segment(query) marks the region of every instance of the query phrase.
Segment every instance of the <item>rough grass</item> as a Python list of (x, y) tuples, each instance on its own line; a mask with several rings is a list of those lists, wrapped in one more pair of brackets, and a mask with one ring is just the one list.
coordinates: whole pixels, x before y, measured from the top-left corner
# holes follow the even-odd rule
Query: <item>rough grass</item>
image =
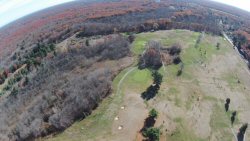
[(168, 47), (176, 43), (181, 43), (179, 44), (186, 46), (184, 47), (189, 47), (194, 46), (196, 40), (199, 35), (199, 33), (186, 30), (170, 30), (168, 31), (161, 31), (155, 32), (141, 33), (136, 35), (136, 38), (133, 44), (132, 52), (137, 55), (141, 54), (143, 52), (145, 45), (148, 41), (153, 40), (159, 41), (161, 42), (163, 46)]
[(181, 118), (179, 117), (172, 120), (178, 125), (173, 134), (172, 135), (168, 135), (167, 140), (170, 141), (207, 141), (204, 139), (198, 138), (186, 124), (184, 120)]
[[(190, 108), (197, 97), (194, 96), (188, 93), (188, 99), (184, 101), (182, 98), (182, 93), (180, 89), (182, 84), (178, 82), (183, 80), (188, 82), (191, 86), (186, 88), (199, 87), (199, 81), (195, 78), (194, 74), (196, 67), (199, 67), (203, 63), (209, 63), (210, 59), (215, 55), (222, 55), (228, 51), (229, 42), (228, 44), (222, 37), (216, 37), (206, 34), (197, 48), (194, 47), (198, 36), (202, 33), (193, 32), (185, 30), (172, 30), (168, 31), (164, 31), (143, 33), (137, 34), (131, 50), (136, 56), (142, 53), (147, 42), (151, 40), (156, 40), (161, 42), (166, 48), (176, 43), (180, 43), (183, 48), (180, 56), (184, 64), (184, 69), (182, 75), (178, 77), (176, 75), (180, 65), (169, 65), (164, 68), (160, 68), (159, 72), (164, 75), (163, 80), (162, 87), (168, 87), (168, 90), (160, 89), (157, 99), (162, 100), (172, 101), (177, 108), (185, 108), (185, 110), (190, 110)], [(146, 69), (142, 70), (136, 69), (129, 74), (124, 81), (121, 87), (121, 93), (117, 95), (117, 86), (120, 80), (129, 69), (123, 71), (114, 79), (113, 84), (114, 94), (104, 100), (94, 112), (87, 118), (74, 124), (64, 132), (49, 140), (53, 141), (57, 141), (92, 140), (97, 140), (96, 136), (108, 140), (109, 135), (111, 137), (111, 128), (113, 120), (121, 105), (125, 90), (129, 90), (141, 94), (152, 82), (151, 72)], [(230, 123), (230, 113), (232, 112), (225, 113), (222, 108), (217, 105), (214, 106), (210, 124), (212, 130), (212, 134), (214, 134), (218, 140), (231, 140), (232, 136), (228, 130), (228, 126)], [(182, 118), (173, 119), (177, 126), (175, 132), (171, 135), (167, 135), (167, 141), (204, 141), (210, 139), (201, 139), (197, 137), (190, 127), (188, 127), (186, 121)], [(215, 97), (207, 96), (203, 96), (203, 99), (214, 103), (220, 102)], [(220, 42), (221, 46), (218, 51), (216, 47), (217, 42)], [(228, 82), (234, 82), (234, 79), (228, 78)], [(235, 122), (238, 122), (237, 117)]]
[[(221, 46), (219, 50), (217, 49), (215, 44), (210, 41), (212, 41), (216, 39), (219, 41), (217, 42), (223, 42), (223, 38), (219, 37), (214, 37), (210, 35), (206, 35), (206, 36), (202, 38), (200, 43), (197, 48), (193, 47), (190, 47), (186, 49), (182, 52), (182, 59), (185, 65), (195, 65), (197, 64), (208, 63), (210, 59), (211, 61), (212, 56), (217, 55), (222, 55), (226, 53), (229, 49), (227, 48), (229, 47)], [(211, 38), (212, 39), (207, 39), (207, 38)]]
[(235, 75), (231, 73), (226, 73), (222, 76), (222, 80), (224, 80), (228, 85), (232, 92), (233, 91), (244, 91), (244, 86), (245, 88), (244, 83), (243, 85), (237, 75)]
[[(167, 31), (167, 33), (161, 32), (146, 33), (138, 34), (136, 39), (134, 43), (134, 48), (132, 51), (137, 55), (143, 52), (145, 44), (150, 40), (156, 40), (161, 42), (165, 47), (169, 47), (176, 43), (180, 43), (183, 48), (181, 54), (181, 58), (184, 63), (184, 69), (182, 75), (178, 77), (176, 75), (179, 69), (179, 65), (170, 65), (166, 66), (164, 71), (163, 67), (159, 70), (164, 76), (162, 85), (165, 87), (168, 87), (168, 91), (160, 90), (159, 100), (163, 100), (172, 101), (176, 107), (184, 108), (189, 111), (194, 101), (196, 101), (197, 97), (191, 93), (187, 93), (187, 100), (184, 101), (181, 97), (182, 97), (183, 92), (180, 92), (180, 88), (183, 87), (180, 81), (186, 81), (184, 82), (190, 86), (183, 85), (186, 89), (199, 87), (199, 80), (195, 79), (195, 75), (196, 67), (200, 67), (201, 65), (209, 63), (213, 56), (223, 55), (229, 51), (228, 45), (230, 44), (221, 37), (214, 36), (205, 34), (197, 48), (194, 47), (196, 41), (198, 37), (201, 33), (191, 32), (183, 30), (176, 30), (172, 31)], [(214, 108), (213, 113), (210, 125), (213, 130), (211, 134), (215, 135), (219, 140), (232, 140), (232, 135), (228, 131), (228, 126), (230, 123), (230, 112), (224, 113), (223, 109), (218, 108)], [(173, 120), (177, 123), (177, 128), (175, 132), (171, 135), (167, 135), (168, 137), (167, 139), (171, 141), (204, 141), (210, 139), (202, 139), (197, 137), (194, 133), (187, 125), (183, 119), (179, 118)], [(203, 100), (206, 100), (213, 103), (219, 102), (216, 98), (211, 96), (203, 96)], [(215, 48), (218, 41), (221, 44), (219, 49)]]
[(231, 140), (233, 137), (232, 133), (230, 131), (230, 118), (229, 113), (231, 112), (226, 113), (222, 106), (220, 106), (217, 104), (215, 104), (213, 108), (213, 112), (211, 116), (210, 125), (214, 133), (217, 140)]

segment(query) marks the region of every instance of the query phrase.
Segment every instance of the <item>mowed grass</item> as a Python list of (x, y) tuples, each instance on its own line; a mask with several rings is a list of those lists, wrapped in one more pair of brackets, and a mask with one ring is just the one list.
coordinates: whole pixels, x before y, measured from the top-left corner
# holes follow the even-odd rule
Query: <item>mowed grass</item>
[(152, 76), (150, 70), (146, 69), (140, 70), (136, 68), (133, 72), (130, 73), (124, 81), (123, 89), (125, 90), (132, 91), (138, 94), (140, 94), (147, 89), (147, 88), (152, 82)]

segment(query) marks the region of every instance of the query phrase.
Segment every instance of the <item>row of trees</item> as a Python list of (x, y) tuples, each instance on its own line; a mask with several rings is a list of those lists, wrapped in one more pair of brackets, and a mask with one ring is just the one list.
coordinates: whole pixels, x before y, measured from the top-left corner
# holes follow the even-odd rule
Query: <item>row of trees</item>
[(245, 59), (250, 60), (250, 33), (244, 32), (246, 31), (239, 30), (235, 32), (234, 31), (233, 38), (233, 44), (238, 48), (239, 52), (243, 55)]
[(215, 27), (207, 26), (203, 24), (195, 23), (176, 22), (169, 19), (162, 19), (160, 20), (152, 20), (139, 23), (135, 23), (127, 25), (125, 24), (102, 23), (97, 23), (99, 22), (94, 23), (90, 22), (91, 23), (85, 23), (81, 32), (76, 35), (76, 37), (80, 38), (81, 37), (87, 37), (97, 35), (107, 35), (115, 33), (131, 32), (135, 32), (137, 33), (153, 31), (160, 30), (179, 29), (186, 29), (195, 31), (200, 32), (206, 31), (216, 35), (221, 35), (221, 31)]
[[(248, 123), (246, 123), (242, 125), (239, 129), (238, 134), (237, 132), (237, 137), (238, 141), (244, 141), (244, 139), (245, 133), (248, 127)], [(235, 110), (233, 113), (232, 111), (231, 118), (231, 125), (233, 126), (234, 123), (236, 118), (237, 113)], [(230, 103), (231, 102), (230, 98), (227, 98), (226, 100), (225, 107), (225, 111), (228, 112)]]
[(148, 141), (159, 141), (160, 135), (160, 130), (159, 128), (155, 128), (154, 125), (156, 121), (157, 116), (158, 118), (158, 113), (155, 109), (151, 109), (149, 113), (149, 115), (145, 120), (143, 128), (141, 130), (143, 136), (147, 138)]
[(162, 73), (161, 75), (158, 71), (154, 70), (150, 70), (152, 71), (153, 83), (153, 84), (148, 87), (146, 91), (141, 94), (141, 97), (145, 100), (149, 100), (155, 97), (158, 92), (160, 88), (160, 86), (162, 82), (162, 77), (163, 79)]

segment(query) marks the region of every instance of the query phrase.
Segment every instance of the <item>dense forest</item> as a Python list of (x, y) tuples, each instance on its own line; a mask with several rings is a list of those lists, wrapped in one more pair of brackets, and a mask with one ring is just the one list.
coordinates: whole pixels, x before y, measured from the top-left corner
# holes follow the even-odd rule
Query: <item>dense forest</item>
[[(113, 37), (96, 45), (82, 46), (79, 48), (73, 47), (66, 53), (58, 54), (42, 65), (39, 69), (34, 68), (28, 69), (26, 74), (20, 76), (26, 76), (30, 79), (25, 85), (19, 88), (13, 84), (13, 90), (6, 99), (1, 99), (0, 108), (0, 131), (1, 129), (0, 140), (30, 140), (34, 138), (46, 135), (50, 133), (57, 132), (63, 130), (72, 124), (76, 119), (81, 119), (90, 114), (93, 109), (97, 107), (98, 103), (111, 92), (111, 83), (114, 76), (123, 67), (106, 65), (102, 66), (94, 64), (103, 63), (104, 65), (107, 60), (119, 60), (129, 55), (130, 51), (130, 45), (128, 40), (120, 35), (114, 35)], [(81, 69), (77, 70), (79, 66)], [(7, 95), (7, 92), (3, 95)]]

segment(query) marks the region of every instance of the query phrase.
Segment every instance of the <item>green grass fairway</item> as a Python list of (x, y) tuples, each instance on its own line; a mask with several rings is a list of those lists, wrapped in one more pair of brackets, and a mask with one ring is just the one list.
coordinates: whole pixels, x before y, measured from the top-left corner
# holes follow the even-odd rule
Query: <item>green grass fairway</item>
[[(167, 31), (161, 31), (135, 34), (136, 38), (132, 45), (131, 50), (133, 54), (134, 60), (138, 60), (138, 56), (145, 50), (145, 45), (151, 40), (159, 41), (163, 46), (167, 48), (177, 43), (181, 45), (182, 49), (180, 56), (184, 66), (183, 72), (180, 77), (176, 75), (181, 65), (170, 65), (160, 68), (159, 71), (163, 76), (163, 80), (159, 92), (154, 99), (146, 102), (141, 101), (142, 105), (145, 104), (144, 111), (154, 108), (159, 112), (160, 121), (157, 122), (157, 127), (161, 128), (161, 139), (169, 141), (196, 141), (219, 140), (231, 141), (233, 137), (229, 127), (231, 113), (239, 107), (242, 109), (238, 110), (239, 116), (237, 114), (235, 130), (239, 125), (244, 114), (242, 108), (238, 102), (236, 97), (241, 96), (241, 100), (244, 101), (248, 91), (244, 89), (246, 85), (247, 79), (244, 81), (241, 75), (244, 65), (238, 65), (238, 70), (229, 65), (233, 59), (236, 63), (243, 63), (236, 59), (228, 57), (233, 55), (234, 51), (229, 43), (224, 38), (204, 33), (200, 43), (195, 49), (196, 39), (203, 33), (194, 32), (186, 30), (169, 30)], [(44, 140), (55, 141), (97, 141), (99, 140), (112, 141), (112, 127), (115, 117), (119, 112), (120, 108), (124, 101), (129, 103), (126, 97), (130, 94), (138, 99), (138, 95), (145, 91), (152, 82), (152, 78), (151, 71), (147, 69), (140, 70), (136, 67), (137, 61), (135, 61), (133, 67), (125, 69), (116, 76), (112, 83), (113, 93), (102, 101), (94, 112), (85, 119), (76, 122), (70, 127), (63, 132), (55, 136)], [(225, 97), (232, 97), (232, 103), (235, 102), (228, 113), (225, 113), (223, 105)], [(216, 48), (216, 43), (220, 43), (220, 49)], [(200, 135), (200, 129), (208, 129), (203, 131)], [(119, 85), (120, 79), (124, 80)], [(120, 88), (118, 92), (118, 84)], [(137, 103), (139, 99), (133, 103)], [(239, 85), (238, 80), (241, 80)]]

